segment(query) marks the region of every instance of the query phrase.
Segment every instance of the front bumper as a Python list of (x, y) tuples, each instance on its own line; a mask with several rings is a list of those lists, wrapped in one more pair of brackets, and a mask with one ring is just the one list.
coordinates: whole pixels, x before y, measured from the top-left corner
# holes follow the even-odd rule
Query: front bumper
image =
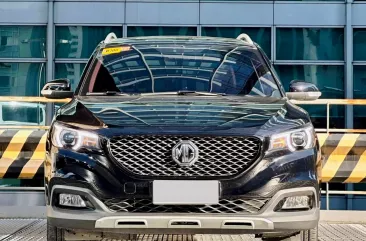
[(53, 206), (47, 206), (47, 212), (48, 220), (51, 225), (67, 229), (78, 230), (88, 230), (92, 232), (125, 233), (197, 233), (195, 234), (204, 233), (251, 233), (256, 234), (284, 232), (288, 232), (311, 229), (317, 226), (319, 218), (319, 209), (318, 202), (314, 202), (314, 206), (311, 210), (305, 211), (281, 212), (275, 212), (274, 210), (277, 204), (286, 197), (300, 195), (314, 195), (316, 201), (318, 198), (318, 191), (313, 187), (305, 187), (285, 189), (276, 193), (268, 203), (263, 207), (259, 213), (253, 214), (198, 214), (164, 213), (121, 213), (111, 212), (89, 189), (67, 186), (57, 185), (52, 188), (52, 195), (56, 191), (64, 191), (85, 196), (95, 206), (95, 210), (76, 210), (64, 209)]

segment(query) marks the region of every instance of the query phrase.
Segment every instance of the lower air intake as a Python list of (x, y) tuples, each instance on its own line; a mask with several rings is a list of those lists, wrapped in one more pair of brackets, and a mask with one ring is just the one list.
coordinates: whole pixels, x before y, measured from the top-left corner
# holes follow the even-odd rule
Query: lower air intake
[(145, 213), (200, 213), (215, 214), (240, 213), (253, 214), (259, 212), (262, 207), (267, 203), (269, 199), (220, 199), (219, 204), (211, 205), (154, 205), (150, 199), (107, 199), (104, 203), (111, 211), (118, 212)]

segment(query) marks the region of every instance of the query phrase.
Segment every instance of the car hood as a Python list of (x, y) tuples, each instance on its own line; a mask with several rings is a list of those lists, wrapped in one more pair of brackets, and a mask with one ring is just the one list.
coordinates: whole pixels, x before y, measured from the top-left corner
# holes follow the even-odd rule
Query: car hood
[(204, 131), (220, 130), (224, 131), (240, 129), (251, 129), (256, 131), (261, 130), (274, 132), (301, 126), (310, 121), (307, 113), (287, 100), (267, 97), (242, 97), (220, 96), (200, 97), (202, 96), (150, 96), (122, 97), (112, 96), (110, 97), (90, 97), (76, 98), (61, 108), (58, 112), (56, 119), (71, 124), (96, 127), (102, 127), (139, 130), (148, 128), (163, 131), (181, 130), (184, 131)]

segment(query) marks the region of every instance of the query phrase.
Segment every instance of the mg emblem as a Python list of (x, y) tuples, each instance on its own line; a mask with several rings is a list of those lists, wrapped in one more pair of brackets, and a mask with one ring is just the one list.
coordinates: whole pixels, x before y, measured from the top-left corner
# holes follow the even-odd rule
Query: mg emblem
[(198, 148), (193, 142), (184, 140), (182, 141), (181, 141), (173, 147), (172, 152), (172, 156), (174, 161), (178, 164), (183, 167), (188, 167), (192, 165), (198, 160), (198, 156), (199, 152)]

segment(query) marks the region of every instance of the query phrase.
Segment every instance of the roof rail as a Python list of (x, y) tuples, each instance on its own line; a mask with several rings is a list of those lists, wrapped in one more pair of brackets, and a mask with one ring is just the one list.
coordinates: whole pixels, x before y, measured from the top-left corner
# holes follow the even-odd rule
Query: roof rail
[(115, 33), (111, 32), (112, 33), (109, 33), (106, 37), (104, 41), (104, 43), (110, 43), (113, 39), (117, 39), (117, 37)]
[(250, 35), (248, 35), (244, 33), (243, 33), (239, 35), (236, 39), (245, 41), (246, 42), (252, 45), (254, 44), (252, 40), (249, 36)]

